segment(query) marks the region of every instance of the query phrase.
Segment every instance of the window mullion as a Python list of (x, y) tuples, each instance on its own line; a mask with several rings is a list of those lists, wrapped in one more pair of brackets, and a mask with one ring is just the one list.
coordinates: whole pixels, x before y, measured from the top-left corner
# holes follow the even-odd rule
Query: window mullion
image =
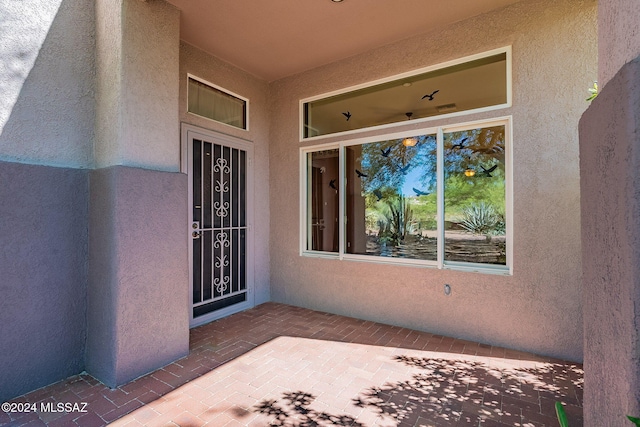
[(437, 234), (438, 238), (437, 243), (437, 263), (439, 269), (443, 268), (444, 262), (444, 251), (445, 247), (444, 232), (444, 149), (444, 133), (441, 127), (437, 131), (436, 139), (437, 155), (436, 163), (437, 189)]
[(339, 193), (338, 212), (339, 224), (338, 222), (339, 244), (339, 258), (343, 259), (345, 253), (346, 225), (346, 211), (345, 207), (347, 188), (345, 168), (346, 160), (345, 147), (342, 143), (339, 148), (339, 181), (340, 187)]
[(311, 206), (312, 184), (311, 178), (312, 174), (312, 163), (309, 159), (310, 154), (306, 152), (304, 161), (306, 165), (305, 178), (306, 186), (306, 190), (304, 198), (305, 202), (305, 218), (304, 220), (306, 224), (306, 237), (304, 246), (304, 250), (308, 250), (312, 249), (311, 238), (312, 240), (312, 232), (313, 230), (311, 214), (312, 211)]

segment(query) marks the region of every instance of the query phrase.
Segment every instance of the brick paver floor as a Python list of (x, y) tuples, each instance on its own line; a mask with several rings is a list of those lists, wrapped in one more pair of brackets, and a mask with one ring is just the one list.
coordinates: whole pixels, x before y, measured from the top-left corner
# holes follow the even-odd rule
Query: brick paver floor
[(563, 402), (572, 427), (582, 426), (582, 365), (497, 347), (275, 303), (268, 303), (191, 330), (190, 355), (117, 389), (110, 389), (87, 374), (78, 375), (12, 400), (37, 404), (70, 403), (85, 407), (86, 412), (0, 413), (0, 425), (33, 426), (101, 426), (111, 423), (115, 426), (296, 426), (519, 426), (523, 427), (558, 426), (554, 405), (557, 400)]

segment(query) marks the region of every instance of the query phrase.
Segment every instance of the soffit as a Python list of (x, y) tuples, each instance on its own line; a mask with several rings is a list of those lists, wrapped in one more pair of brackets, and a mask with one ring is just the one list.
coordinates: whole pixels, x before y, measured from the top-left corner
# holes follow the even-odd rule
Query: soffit
[(181, 10), (181, 39), (233, 65), (267, 81), (272, 81), (349, 57), (419, 34), (436, 31), (454, 23), (514, 3), (520, 0), (345, 0), (341, 3), (335, 3), (330, 0), (167, 0)]

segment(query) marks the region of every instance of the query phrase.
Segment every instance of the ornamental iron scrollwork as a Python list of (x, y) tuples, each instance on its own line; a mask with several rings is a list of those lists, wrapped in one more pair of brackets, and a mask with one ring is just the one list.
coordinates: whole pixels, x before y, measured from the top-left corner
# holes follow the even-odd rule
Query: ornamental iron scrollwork
[(230, 204), (227, 202), (220, 203), (219, 201), (216, 201), (213, 206), (216, 211), (216, 215), (219, 217), (223, 218), (227, 216), (228, 214)]
[(230, 281), (230, 277), (226, 275), (223, 279), (217, 278), (214, 279), (214, 284), (216, 287), (216, 289), (219, 294), (223, 294), (227, 289)]
[(229, 182), (225, 181), (216, 180), (216, 182), (215, 191), (222, 192), (228, 192), (229, 190), (228, 183)]
[(222, 257), (217, 257), (216, 255), (217, 260), (215, 263), (215, 267), (218, 268), (225, 267), (229, 266), (229, 260), (228, 260), (226, 255), (222, 255)]
[(218, 158), (215, 165), (212, 169), (216, 172), (222, 172), (227, 174), (230, 172), (230, 168), (226, 159), (222, 158)]
[(221, 246), (228, 247), (229, 247), (230, 243), (227, 232), (222, 231), (224, 232), (221, 232), (216, 235), (216, 239), (214, 243), (214, 247), (216, 248), (220, 248)]

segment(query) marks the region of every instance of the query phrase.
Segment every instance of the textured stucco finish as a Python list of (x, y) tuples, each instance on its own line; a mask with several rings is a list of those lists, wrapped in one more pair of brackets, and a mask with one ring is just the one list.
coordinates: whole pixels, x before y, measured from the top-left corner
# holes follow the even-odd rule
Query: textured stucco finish
[(92, 150), (94, 110), (94, 2), (90, 0), (3, 0), (0, 4), (0, 119), (0, 160), (45, 165), (86, 168), (92, 165)]
[(87, 225), (88, 188), (87, 172), (80, 170), (0, 162), (0, 290), (0, 402), (81, 372), (84, 366), (84, 354), (86, 329)]
[(179, 10), (163, 1), (97, 0), (96, 5), (96, 88), (95, 169), (90, 174), (88, 321), (86, 366), (88, 371), (110, 386), (119, 385), (183, 356), (188, 352), (188, 326), (187, 191), (187, 175), (179, 174), (180, 154), (178, 108), (179, 32)]
[(585, 377), (584, 413), (585, 426), (610, 426), (627, 425), (626, 415), (640, 416), (640, 177), (638, 173), (640, 166), (640, 60), (635, 60), (624, 66), (608, 83), (584, 115), (580, 122), (581, 209), (583, 224), (582, 241), (583, 267), (584, 342), (585, 350), (584, 359)]
[(640, 56), (639, 4), (637, 0), (604, 0), (598, 2), (598, 57), (599, 65), (598, 80), (602, 88), (615, 75), (622, 66)]
[[(587, 106), (584, 100), (586, 89), (597, 73), (596, 1), (537, 0), (521, 2), (498, 11), (461, 22), (444, 30), (413, 38), (271, 84), (270, 208), (271, 212), (271, 292), (273, 300), (368, 319), (376, 320), (574, 360), (582, 360), (581, 257), (578, 145), (578, 119)], [(513, 46), (513, 107), (499, 111), (456, 118), (456, 122), (505, 115), (513, 115), (514, 203), (514, 273), (511, 277), (299, 257), (299, 164), (298, 119), (299, 99), (507, 45)], [(448, 298), (443, 293), (444, 283), (451, 284), (453, 292)], [(433, 125), (452, 123), (454, 119), (440, 119), (429, 123)], [(323, 140), (330, 143), (339, 136)]]
[(115, 165), (126, 165), (166, 171), (179, 171), (180, 164), (178, 111), (179, 27), (179, 11), (164, 1), (149, 1), (97, 0), (96, 5), (97, 24), (96, 29), (96, 122), (95, 165), (99, 168)]
[[(269, 209), (269, 126), (270, 112), (268, 108), (268, 84), (188, 44), (180, 43), (180, 94), (179, 107), (180, 121), (214, 131), (250, 141), (254, 148), (254, 160), (251, 166), (254, 174), (254, 196), (253, 200), (254, 212), (253, 216), (254, 250), (254, 286), (255, 304), (259, 304), (270, 300), (269, 273), (270, 254), (269, 239), (270, 214)], [(191, 74), (249, 99), (249, 130), (247, 131), (228, 126), (187, 112), (187, 74)]]
[(90, 175), (89, 231), (89, 278), (87, 312), (88, 318), (86, 370), (109, 386), (119, 385), (188, 354), (189, 334), (188, 304), (187, 219), (187, 177), (183, 174), (116, 166), (92, 171)]

